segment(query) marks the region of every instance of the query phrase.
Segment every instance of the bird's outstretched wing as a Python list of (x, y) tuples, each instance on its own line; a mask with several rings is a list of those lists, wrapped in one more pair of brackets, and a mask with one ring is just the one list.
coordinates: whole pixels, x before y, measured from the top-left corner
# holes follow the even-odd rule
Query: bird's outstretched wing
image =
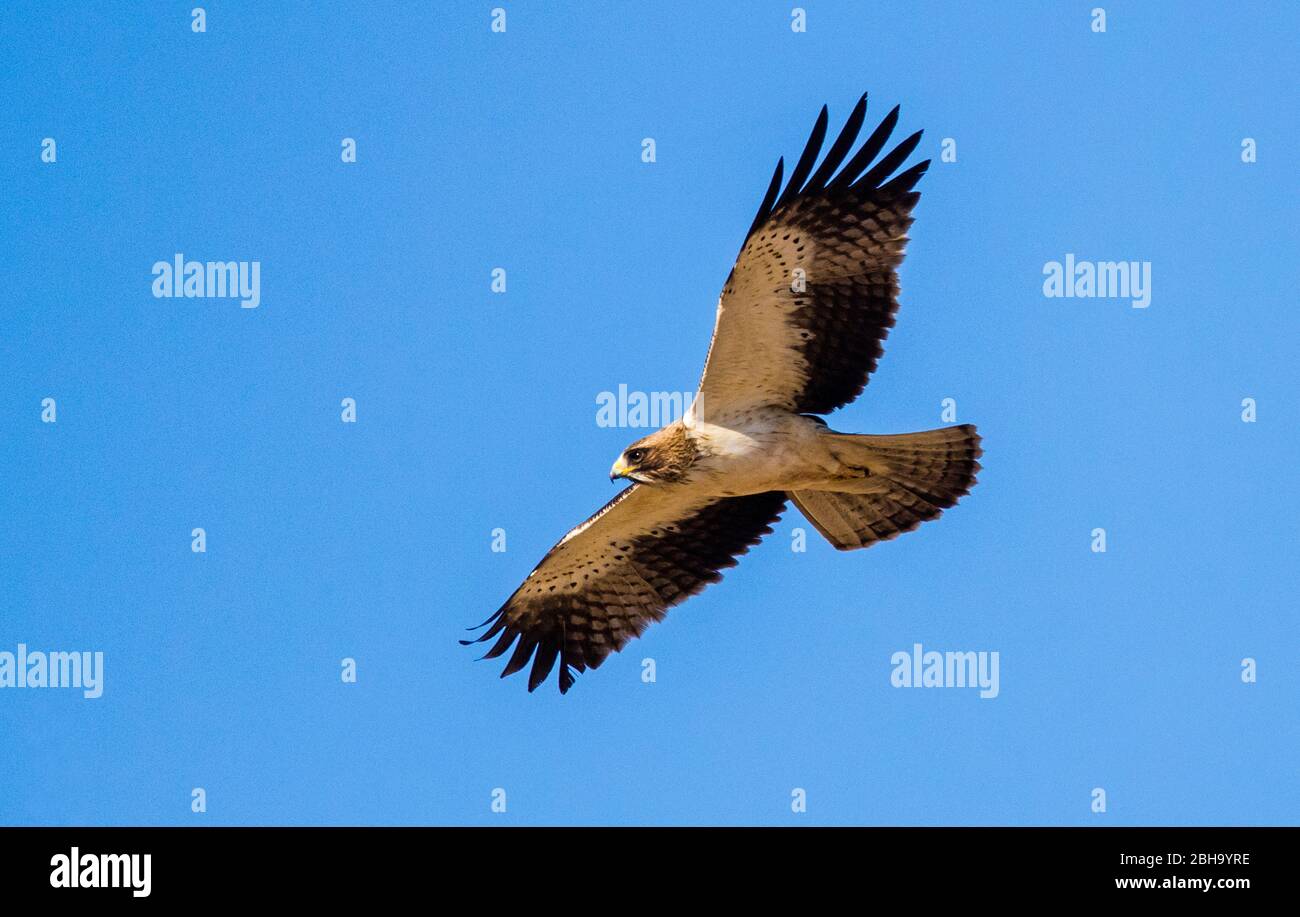
[(559, 690), (566, 693), (579, 671), (595, 668), (673, 606), (722, 578), (720, 573), (769, 532), (785, 506), (786, 494), (776, 492), (729, 498), (703, 497), (677, 485), (632, 485), (556, 544), (503, 606), (483, 624), (489, 628), (472, 643), (497, 639), (483, 658), (499, 657), (518, 640), (501, 677), (520, 671), (533, 659), (527, 687), (532, 691), (547, 678), (559, 659)]
[(720, 297), (714, 332), (700, 385), (698, 406), (705, 419), (724, 421), (736, 411), (767, 404), (802, 413), (827, 413), (857, 398), (876, 365), (898, 306), (897, 266), (902, 262), (912, 210), (920, 195), (912, 190), (930, 163), (926, 160), (887, 180), (916, 148), (922, 133), (913, 134), (873, 165), (899, 119), (896, 106), (861, 146), (853, 150), (867, 110), (864, 94), (814, 173), (813, 169), (827, 133), (827, 110), (824, 105), (805, 149), (783, 190), (781, 160)]

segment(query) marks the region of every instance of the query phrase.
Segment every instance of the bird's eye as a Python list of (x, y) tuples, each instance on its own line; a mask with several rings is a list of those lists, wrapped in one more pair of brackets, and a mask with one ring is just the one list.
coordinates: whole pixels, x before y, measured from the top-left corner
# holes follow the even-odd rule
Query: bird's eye
[(635, 449), (629, 451), (627, 455), (628, 461), (633, 464), (636, 464), (642, 461), (645, 455), (645, 450), (641, 449)]

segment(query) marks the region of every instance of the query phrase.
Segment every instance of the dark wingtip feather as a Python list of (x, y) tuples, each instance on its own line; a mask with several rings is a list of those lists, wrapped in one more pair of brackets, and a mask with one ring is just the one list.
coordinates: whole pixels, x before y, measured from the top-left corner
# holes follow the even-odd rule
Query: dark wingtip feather
[[(868, 94), (864, 92), (814, 174), (813, 168), (826, 136), (829, 115), (827, 106), (823, 105), (805, 148), (782, 191), (783, 159), (779, 160), (771, 182), (745, 238), (749, 239), (773, 213), (808, 192), (831, 191), (843, 193), (849, 187), (876, 187), (903, 163), (920, 142), (921, 131), (902, 141), (897, 147), (873, 166), (873, 162), (887, 142), (899, 120), (900, 106), (895, 105), (858, 150), (845, 162), (865, 120)], [(928, 160), (898, 175), (879, 189), (887, 194), (900, 197), (911, 189), (928, 168)]]
[(503, 654), (505, 650), (509, 647), (516, 637), (517, 633), (510, 629), (503, 632), (498, 640), (479, 660), (495, 658)]
[(932, 161), (927, 159), (907, 169), (879, 188), (881, 196), (891, 196), (912, 190), (921, 177), (926, 173)]
[[(491, 627), (479, 636), (470, 640), (460, 640), (461, 645), (470, 645), (476, 643), (486, 642), (494, 637), (506, 627), (506, 621), (503, 608), (478, 627), (482, 627), (495, 620)], [(467, 630), (474, 630), (479, 628), (467, 628)]]
[(746, 236), (747, 239), (767, 217), (780, 189), (783, 172), (783, 156), (778, 161), (768, 189)]
[(504, 678), (521, 670), (528, 662), (537, 647), (538, 640), (530, 637), (526, 634), (522, 634), (500, 677)]
[(920, 141), (924, 131), (918, 131), (903, 141), (855, 182), (854, 186), (874, 187), (891, 174), (914, 150)]
[(825, 137), (828, 125), (828, 107), (823, 105), (805, 148), (790, 177), (785, 190), (777, 202), (774, 209), (779, 209), (799, 194), (812, 169)]
[(503, 606), (478, 625), (467, 627), (466, 630), (470, 631), (479, 629), (487, 625), (501, 616), (504, 612), (506, 606)]
[(840, 188), (852, 184), (857, 177), (868, 168), (888, 140), (899, 119), (900, 106), (896, 105), (886, 116), (841, 171), (832, 183), (832, 187)]
[(819, 190), (825, 187), (826, 183), (833, 175), (851, 149), (864, 122), (867, 106), (867, 95), (864, 93), (846, 121), (839, 135), (828, 151), (823, 161), (806, 185), (806, 190)]
[(528, 689), (530, 693), (547, 679), (558, 657), (561, 646), (560, 639), (553, 633), (540, 642), (529, 674)]

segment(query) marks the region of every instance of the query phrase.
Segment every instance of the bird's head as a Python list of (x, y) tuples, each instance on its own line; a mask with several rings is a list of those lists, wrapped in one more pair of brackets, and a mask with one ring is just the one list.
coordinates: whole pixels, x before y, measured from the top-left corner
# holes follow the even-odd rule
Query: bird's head
[(683, 425), (677, 422), (631, 444), (623, 451), (613, 466), (610, 473), (611, 481), (623, 478), (646, 484), (667, 483), (682, 480), (694, 459), (695, 451)]

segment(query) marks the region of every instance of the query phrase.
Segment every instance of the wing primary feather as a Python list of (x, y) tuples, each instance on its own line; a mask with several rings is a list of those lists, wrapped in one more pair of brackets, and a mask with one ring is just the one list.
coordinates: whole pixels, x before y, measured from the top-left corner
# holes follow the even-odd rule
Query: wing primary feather
[(570, 647), (567, 628), (566, 619), (561, 617), (559, 627), (559, 635), (558, 639), (560, 668), (558, 680), (558, 685), (561, 695), (565, 694), (575, 681), (575, 677), (570, 667)]
[(879, 192), (882, 197), (891, 197), (912, 190), (921, 177), (926, 173), (931, 162), (927, 159), (911, 167), (880, 187)]
[(528, 689), (530, 693), (546, 680), (552, 670), (561, 649), (561, 637), (558, 632), (553, 632), (540, 642), (529, 674)]
[(871, 162), (884, 146), (897, 123), (899, 117), (900, 107), (896, 105), (882, 121), (842, 170), (839, 175), (832, 183), (831, 187), (836, 188), (852, 184), (857, 177), (870, 166)]
[(892, 173), (914, 150), (922, 137), (923, 131), (919, 131), (904, 140), (894, 149), (854, 183), (854, 186), (875, 187)]
[(562, 661), (559, 677), (559, 689), (562, 695), (567, 693), (569, 689), (575, 683), (576, 678), (567, 661)]
[(459, 640), (460, 644), (466, 646), (487, 641), (491, 639), (505, 627), (507, 622), (504, 613), (504, 607), (475, 628), (468, 628), (468, 630), (474, 630), (482, 627), (490, 622), (496, 621), (492, 627), (479, 636), (469, 640)]
[(514, 629), (507, 629), (498, 640), (483, 656), (479, 657), (479, 660), (495, 658), (501, 655), (510, 645), (518, 634)]
[(499, 609), (478, 625), (467, 627), (466, 630), (471, 631), (481, 628), (498, 619), (503, 615), (504, 607)]
[(767, 217), (780, 189), (783, 172), (783, 156), (778, 161), (768, 189), (751, 226), (746, 234), (746, 240)]
[(864, 121), (867, 107), (867, 94), (864, 93), (847, 120), (839, 135), (830, 148), (821, 164), (808, 182), (806, 188), (813, 191), (822, 190), (853, 146)]
[(791, 175), (785, 190), (776, 203), (774, 209), (778, 209), (798, 196), (804, 183), (812, 169), (825, 137), (828, 124), (828, 107), (823, 105), (807, 144)]
[(500, 677), (504, 678), (521, 670), (528, 662), (539, 642), (538, 638), (525, 632), (521, 636), (517, 645)]

